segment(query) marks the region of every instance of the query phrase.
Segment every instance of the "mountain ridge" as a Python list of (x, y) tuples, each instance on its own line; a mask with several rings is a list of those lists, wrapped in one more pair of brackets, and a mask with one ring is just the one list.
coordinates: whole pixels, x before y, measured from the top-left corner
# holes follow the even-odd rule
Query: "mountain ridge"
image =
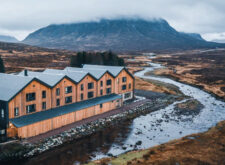
[(199, 39), (199, 36), (195, 34), (188, 34), (176, 31), (174, 28), (172, 28), (166, 20), (160, 19), (147, 20), (138, 18), (134, 19), (124, 19), (103, 19), (99, 21), (83, 22), (79, 23), (61, 24), (55, 24), (44, 27), (28, 35), (23, 42), (27, 44), (44, 47), (51, 48), (67, 49), (71, 50), (80, 51), (100, 51), (111, 50), (119, 52), (134, 51), (150, 51), (176, 49), (185, 49), (208, 48), (225, 47), (225, 44), (219, 44)]
[(3, 42), (10, 42), (14, 43), (19, 42), (15, 37), (6, 35), (0, 35), (0, 41)]

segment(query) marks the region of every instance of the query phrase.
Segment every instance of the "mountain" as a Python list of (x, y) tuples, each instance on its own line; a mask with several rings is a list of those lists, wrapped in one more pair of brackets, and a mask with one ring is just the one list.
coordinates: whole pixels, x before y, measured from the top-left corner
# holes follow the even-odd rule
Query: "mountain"
[[(200, 34), (196, 33), (185, 33), (183, 34), (189, 35), (189, 36), (199, 40), (204, 40), (205, 41)], [(182, 32), (181, 31), (181, 33), (182, 33)]]
[(0, 35), (0, 41), (5, 42), (11, 42), (15, 43), (19, 41), (15, 38), (15, 37), (3, 35)]
[(163, 50), (205, 48), (225, 47), (225, 44), (220, 44), (211, 42), (207, 42), (198, 38), (196, 40), (196, 35), (194, 36), (190, 34), (181, 33), (177, 31), (168, 24), (168, 22), (162, 19), (147, 20), (141, 19), (115, 19), (111, 20), (107, 19), (103, 19), (97, 22), (88, 22), (67, 24), (51, 25), (40, 29), (30, 34), (23, 42), (27, 44), (50, 48), (68, 49), (70, 50), (83, 51), (94, 50), (96, 51), (111, 50), (119, 52), (125, 52), (152, 51)]

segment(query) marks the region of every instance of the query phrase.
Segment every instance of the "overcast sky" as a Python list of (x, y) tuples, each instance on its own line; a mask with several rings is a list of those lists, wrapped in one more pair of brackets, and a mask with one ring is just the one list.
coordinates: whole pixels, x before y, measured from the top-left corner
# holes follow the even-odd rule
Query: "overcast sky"
[(42, 27), (55, 23), (67, 23), (93, 20), (97, 20), (100, 18), (104, 18), (129, 17), (136, 16), (143, 17), (147, 19), (154, 18), (162, 18), (167, 20), (171, 26), (173, 26), (176, 30), (186, 32), (194, 32), (202, 34), (207, 40), (218, 39), (225, 39), (225, 0), (0, 0), (0, 34), (5, 34), (14, 36), (18, 39), (22, 40), (30, 33)]

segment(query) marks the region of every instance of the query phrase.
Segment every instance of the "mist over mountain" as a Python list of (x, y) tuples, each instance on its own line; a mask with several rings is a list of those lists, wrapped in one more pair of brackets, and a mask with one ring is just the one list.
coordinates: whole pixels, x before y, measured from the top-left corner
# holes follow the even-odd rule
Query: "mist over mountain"
[(4, 35), (0, 35), (0, 41), (5, 42), (14, 42), (15, 43), (19, 41), (14, 37), (5, 35)]
[(97, 22), (89, 22), (53, 25), (50, 25), (46, 27), (40, 29), (28, 35), (23, 42), (27, 44), (44, 47), (51, 48), (55, 48), (72, 50), (79, 51), (98, 51), (111, 50), (119, 52), (127, 52), (167, 50), (175, 50), (203, 48), (208, 48), (225, 47), (225, 45), (217, 43), (209, 42), (203, 40), (199, 34), (191, 33), (187, 33), (179, 32), (170, 26), (166, 20), (160, 19), (149, 20), (141, 19), (103, 19)]

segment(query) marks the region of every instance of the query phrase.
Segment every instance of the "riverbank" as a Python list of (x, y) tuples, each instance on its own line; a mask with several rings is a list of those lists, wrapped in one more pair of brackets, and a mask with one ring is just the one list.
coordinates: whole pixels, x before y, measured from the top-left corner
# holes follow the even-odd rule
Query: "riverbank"
[(177, 100), (183, 99), (179, 96), (165, 95), (164, 97), (153, 99), (135, 107), (133, 107), (128, 110), (118, 114), (110, 116), (111, 117), (104, 118), (91, 122), (87, 124), (76, 127), (62, 133), (37, 142), (38, 143), (23, 143), (19, 150), (6, 150), (7, 146), (1, 149), (0, 158), (2, 163), (12, 164), (16, 162), (21, 162), (21, 164), (29, 158), (39, 155), (49, 150), (54, 149), (63, 144), (71, 142), (80, 139), (84, 137), (90, 136), (94, 133), (110, 127), (111, 126), (120, 124), (121, 121), (127, 120), (131, 120), (141, 115), (147, 114), (151, 112), (156, 111), (167, 106)]
[(198, 164), (213, 165), (224, 164), (225, 160), (225, 121), (221, 121), (216, 126), (211, 128), (207, 131), (203, 133), (194, 134), (186, 136), (180, 139), (171, 141), (167, 143), (156, 146), (145, 150), (133, 151), (123, 154), (113, 158), (106, 158), (92, 162), (88, 163), (88, 165), (100, 165), (104, 164), (123, 165), (129, 164), (130, 165), (152, 165), (150, 164), (159, 165), (164, 165), (178, 164), (187, 165), (194, 164), (192, 165)]

